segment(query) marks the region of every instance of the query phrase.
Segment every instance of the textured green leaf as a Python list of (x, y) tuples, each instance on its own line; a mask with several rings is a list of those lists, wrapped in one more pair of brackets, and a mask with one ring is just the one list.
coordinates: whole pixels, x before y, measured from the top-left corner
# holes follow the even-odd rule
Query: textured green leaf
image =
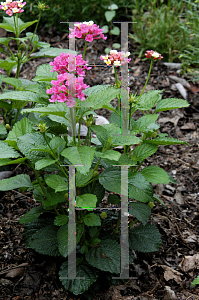
[(16, 65), (17, 67), (17, 63), (16, 62), (11, 60), (8, 58), (4, 60), (1, 60), (0, 58), (0, 67), (5, 70), (8, 71), (15, 67)]
[(104, 147), (107, 141), (109, 136), (107, 131), (103, 126), (97, 125), (93, 125), (92, 127), (91, 125), (91, 129), (96, 133), (98, 139), (102, 144)]
[(32, 183), (31, 183), (29, 175), (25, 174), (21, 174), (10, 178), (1, 180), (0, 183), (0, 190), (2, 191), (6, 191), (23, 187), (33, 187)]
[(142, 169), (140, 173), (144, 176), (147, 181), (157, 184), (161, 183), (166, 184), (170, 182), (170, 179), (167, 173), (161, 168), (157, 166), (150, 166), (148, 167), (144, 167), (146, 168)]
[(50, 165), (54, 164), (57, 160), (49, 159), (44, 159), (46, 158), (42, 159), (36, 162), (35, 165), (35, 169), (38, 170), (42, 169)]
[(164, 99), (158, 102), (158, 105), (157, 103), (155, 112), (159, 112), (173, 109), (185, 107), (188, 107), (190, 104), (185, 100), (174, 98), (166, 98), (168, 99)]
[[(91, 167), (95, 152), (95, 147), (82, 146), (80, 147), (70, 147), (62, 151), (61, 155), (67, 158), (73, 165), (77, 165), (81, 164), (85, 166), (76, 166), (77, 170), (82, 174), (84, 174), (88, 173)], [(85, 159), (86, 156), (86, 161)]]
[(12, 129), (9, 133), (6, 139), (6, 140), (12, 147), (17, 148), (17, 138), (24, 135), (32, 132), (33, 131), (33, 127), (31, 123), (27, 118), (23, 118), (23, 119), (16, 123), (14, 125)]
[(0, 141), (0, 147), (1, 151), (0, 154), (0, 158), (16, 158), (20, 157), (20, 155), (16, 150), (9, 146), (6, 142), (2, 141)]
[(75, 54), (78, 52), (67, 49), (63, 49), (52, 47), (49, 48), (45, 49), (41, 49), (39, 52), (35, 53), (34, 52), (34, 57), (46, 57), (44, 56), (52, 57), (56, 57), (60, 55), (62, 53), (68, 53)]
[(3, 79), (2, 80), (2, 81), (11, 85), (17, 88), (21, 87), (22, 85), (22, 83), (19, 79), (7, 77)]
[(37, 94), (32, 92), (26, 91), (13, 91), (11, 92), (5, 92), (1, 94), (0, 95), (0, 99), (7, 99), (12, 100), (25, 101), (40, 102), (40, 100)]
[(114, 194), (109, 194), (108, 199), (107, 199), (109, 203), (114, 204), (120, 203), (120, 199), (118, 195)]
[(93, 93), (88, 96), (85, 101), (84, 101), (80, 103), (81, 107), (90, 107), (96, 109), (102, 108), (104, 104), (105, 105), (109, 105), (110, 101), (114, 99), (115, 98), (120, 96), (120, 89), (116, 89), (113, 87), (108, 87), (108, 88), (101, 90), (98, 92)]
[(141, 132), (142, 131), (148, 127), (149, 125), (153, 123), (158, 119), (159, 115), (157, 114), (150, 114), (139, 118), (137, 121), (131, 120), (131, 129), (133, 129), (133, 131)]
[(33, 108), (23, 109), (22, 114), (25, 113), (31, 113), (29, 112), (41, 113), (42, 116), (48, 116), (50, 114), (58, 116), (65, 117), (66, 113), (68, 112), (68, 108), (66, 104), (64, 103), (55, 103), (51, 104), (47, 105), (49, 106)]
[(151, 90), (153, 91), (149, 91), (143, 94), (140, 99), (136, 106), (137, 111), (138, 109), (143, 111), (151, 109), (155, 104), (161, 100), (161, 95), (159, 94), (163, 91), (159, 90)]
[(5, 127), (1, 122), (0, 125), (0, 135), (6, 135), (7, 133), (7, 131)]
[(158, 147), (157, 146), (145, 143), (143, 143), (139, 145), (134, 148), (133, 153), (132, 160), (135, 161), (142, 161), (146, 158), (154, 154), (158, 149)]
[(113, 160), (118, 161), (121, 155), (121, 153), (117, 151), (113, 150), (107, 150), (103, 153), (101, 152), (97, 152), (95, 153), (96, 157), (108, 158), (109, 159)]
[(169, 137), (169, 138), (164, 137), (166, 138), (159, 137), (151, 140), (146, 140), (145, 142), (150, 144), (161, 145), (170, 145), (181, 144), (185, 144), (189, 146), (189, 144), (187, 142), (183, 141), (173, 138)]
[(12, 38), (13, 37), (9, 37), (5, 38), (7, 37), (4, 37), (0, 38), (0, 44), (2, 44), (6, 46), (8, 46), (10, 41)]
[(137, 202), (130, 202), (129, 205), (129, 213), (135, 217), (145, 225), (150, 217), (151, 211), (150, 207), (146, 204), (141, 203)]
[(35, 163), (39, 160), (46, 158), (48, 158), (46, 153), (45, 152), (31, 151), (31, 150), (36, 148), (39, 145), (43, 145), (45, 149), (46, 142), (43, 137), (41, 133), (29, 133), (31, 134), (26, 134), (22, 136), (18, 137), (17, 144), (18, 147), (21, 153), (22, 152), (31, 162)]
[(57, 192), (57, 193), (49, 191), (49, 189), (48, 189), (46, 194), (44, 195), (42, 192), (35, 189), (33, 192), (34, 197), (36, 201), (42, 202), (42, 204), (46, 207), (48, 207), (56, 205), (59, 203), (61, 203), (66, 202), (65, 197), (65, 192)]
[(101, 220), (99, 216), (93, 213), (89, 213), (84, 217), (84, 221), (85, 225), (90, 226), (101, 226)]
[(54, 225), (59, 226), (65, 225), (68, 221), (68, 216), (66, 215), (59, 215), (57, 216), (56, 216), (54, 221)]
[(9, 159), (4, 158), (6, 159), (0, 159), (0, 166), (10, 165), (15, 164), (23, 164), (26, 159), (26, 157), (24, 158), (20, 158), (15, 160)]
[(20, 25), (19, 26), (19, 33), (20, 33), (26, 29), (28, 27), (29, 27), (35, 23), (39, 21), (38, 20), (34, 20), (36, 21), (27, 22)]
[[(68, 261), (67, 261), (62, 264), (59, 274), (59, 278), (66, 290), (68, 290), (74, 294), (77, 295), (82, 294), (89, 289), (89, 288), (97, 279), (99, 274), (98, 270), (94, 269), (90, 266), (89, 265), (84, 263), (77, 266), (76, 269), (76, 279), (67, 279), (68, 276), (69, 278), (68, 269)], [(71, 269), (70, 273), (74, 271), (72, 270)]]
[(82, 194), (84, 195), (76, 196), (76, 206), (82, 208), (94, 208), (96, 207), (97, 199), (96, 195), (90, 194)]
[(54, 256), (58, 256), (60, 255), (59, 251), (58, 246), (57, 234), (58, 228), (53, 225), (49, 225), (42, 228), (40, 229), (34, 233), (31, 240), (30, 241), (28, 246), (36, 251), (41, 254), (45, 255)]
[(90, 170), (89, 171), (87, 175), (81, 174), (81, 173), (77, 171), (76, 174), (76, 186), (79, 187), (84, 185), (91, 179), (93, 174), (93, 170), (92, 169)]
[(97, 85), (90, 87), (86, 89), (84, 93), (85, 93), (86, 96), (91, 96), (89, 95), (93, 94), (103, 91), (101, 90), (105, 90), (111, 86), (109, 85)]
[(39, 217), (43, 211), (43, 206), (39, 205), (41, 206), (38, 206), (33, 208), (28, 212), (20, 218), (19, 222), (20, 224), (32, 222), (33, 221)]
[(45, 181), (47, 185), (55, 190), (55, 192), (65, 191), (68, 190), (68, 184), (67, 179), (65, 182), (64, 178), (58, 175), (52, 174), (53, 175), (48, 175), (48, 176), (45, 180)]
[[(101, 240), (97, 247), (94, 247), (89, 250), (85, 255), (86, 259), (90, 265), (99, 269), (103, 271), (107, 271), (113, 273), (119, 273), (120, 271), (120, 246), (115, 240), (107, 239), (105, 240)], [(104, 253), (105, 257), (102, 257)]]
[(129, 174), (129, 197), (138, 201), (143, 202), (148, 202), (153, 201), (153, 189), (152, 187), (142, 174), (138, 173), (134, 174)]
[(100, 184), (98, 180), (95, 183), (94, 191), (92, 188), (92, 183), (88, 184), (87, 186), (83, 187), (81, 192), (83, 193), (81, 194), (93, 193), (91, 194), (96, 195), (97, 199), (97, 202), (96, 207), (98, 207), (100, 202), (101, 202), (104, 197), (105, 193), (105, 191), (104, 187)]
[(149, 252), (158, 251), (161, 245), (161, 239), (160, 234), (156, 227), (154, 225), (150, 224), (146, 224), (145, 226), (143, 225), (137, 226), (131, 229), (129, 233), (129, 245), (131, 250), (142, 252)]

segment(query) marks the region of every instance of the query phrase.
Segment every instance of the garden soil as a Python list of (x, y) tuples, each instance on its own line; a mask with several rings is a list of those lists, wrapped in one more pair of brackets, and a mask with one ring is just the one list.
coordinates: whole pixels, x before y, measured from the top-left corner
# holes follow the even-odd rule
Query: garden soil
[[(153, 209), (150, 221), (157, 226), (162, 238), (162, 246), (159, 252), (149, 253), (135, 253), (134, 263), (130, 267), (130, 278), (129, 282), (108, 287), (104, 281), (104, 288), (93, 296), (93, 300), (171, 300), (175, 299), (186, 300), (199, 300), (199, 289), (197, 285), (191, 288), (191, 283), (195, 277), (199, 275), (199, 142), (199, 90), (197, 82), (190, 82), (191, 86), (186, 90), (189, 107), (162, 112), (157, 122), (162, 126), (161, 132), (167, 133), (169, 137), (177, 138), (187, 142), (190, 146), (184, 145), (160, 146), (156, 153), (145, 160), (145, 166), (152, 165), (158, 165), (171, 174), (179, 184), (153, 185), (155, 191), (166, 206), (156, 203)], [(63, 300), (84, 299), (81, 295), (75, 296), (63, 288), (58, 278), (59, 262), (55, 258), (41, 255), (30, 249), (26, 249), (22, 236), (23, 226), (18, 223), (21, 216), (37, 205), (31, 193), (26, 191), (22, 193), (14, 190), (0, 193), (0, 258), (1, 262), (0, 277), (0, 284), (1, 288), (0, 299), (13, 300), (31, 299), (38, 300), (59, 299)], [(180, 74), (178, 69), (165, 66), (162, 60), (154, 63), (146, 91), (156, 89), (163, 90), (163, 98), (183, 98), (176, 87), (176, 82), (171, 76), (188, 79)], [(132, 54), (129, 69), (129, 85), (132, 93), (140, 93), (146, 80), (150, 64), (149, 60), (142, 61), (135, 53), (136, 48), (130, 39), (129, 48)], [(96, 67), (87, 72), (85, 82), (91, 86), (99, 84), (114, 84), (114, 75), (111, 68)], [(102, 62), (99, 58), (103, 53), (109, 42), (99, 40), (92, 43), (88, 48), (86, 58), (89, 62), (96, 65)], [(27, 62), (21, 70), (21, 78), (30, 79), (35, 77), (37, 66), (53, 60), (48, 58), (42, 58)], [(41, 41), (49, 42), (52, 47), (68, 48), (67, 34), (61, 34), (52, 38), (48, 36), (40, 36)], [(28, 174), (34, 180), (33, 172), (21, 165), (17, 169), (11, 168), (14, 175), (24, 173)], [(111, 115), (106, 109), (99, 109), (97, 113), (109, 119)], [(82, 54), (83, 48), (82, 41), (78, 41), (78, 49)], [(142, 115), (139, 113), (135, 113), (135, 120)], [(111, 103), (116, 106), (114, 99)]]

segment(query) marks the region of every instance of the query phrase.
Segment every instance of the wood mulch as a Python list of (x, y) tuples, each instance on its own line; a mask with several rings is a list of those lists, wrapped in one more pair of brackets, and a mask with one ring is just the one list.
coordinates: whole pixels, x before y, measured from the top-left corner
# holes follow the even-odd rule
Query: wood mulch
[[(195, 277), (199, 275), (199, 163), (199, 100), (198, 87), (196, 83), (191, 83), (191, 89), (187, 89), (187, 100), (191, 105), (187, 108), (177, 109), (161, 113), (158, 122), (162, 127), (161, 132), (167, 133), (171, 137), (178, 138), (189, 143), (190, 146), (182, 145), (160, 146), (157, 152), (152, 156), (145, 160), (145, 165), (157, 165), (173, 175), (179, 184), (153, 185), (155, 191), (167, 207), (156, 203), (152, 210), (151, 221), (160, 231), (162, 239), (162, 246), (159, 252), (151, 253), (137, 253), (134, 262), (130, 267), (130, 276), (134, 278), (124, 285), (107, 287), (99, 293), (94, 296), (93, 300), (170, 300), (174, 299), (187, 300), (199, 300), (199, 290), (197, 286), (191, 287), (191, 283)], [(26, 249), (22, 238), (23, 226), (18, 223), (21, 216), (35, 206), (35, 201), (31, 193), (14, 191), (0, 193), (0, 259), (1, 263), (0, 278), (1, 291), (0, 299), (12, 300), (31, 299), (37, 300), (56, 299), (68, 300), (77, 299), (83, 299), (82, 295), (75, 296), (63, 288), (59, 280), (57, 273), (60, 261), (54, 258), (41, 255), (30, 249)], [(163, 98), (183, 98), (175, 86), (175, 81), (170, 78), (171, 74), (180, 78), (187, 78), (179, 74), (178, 70), (169, 68), (160, 61), (153, 65), (151, 76), (148, 83), (147, 90), (159, 89), (163, 91)], [(149, 66), (149, 61), (142, 61), (132, 54), (132, 60), (129, 65), (129, 79), (131, 92), (141, 92), (147, 77)], [(85, 82), (91, 86), (98, 84), (109, 84), (114, 83), (114, 75), (110, 69), (94, 67), (86, 75)], [(86, 59), (93, 64), (103, 63), (99, 58), (107, 45), (107, 41), (94, 41), (87, 51)], [(37, 66), (53, 60), (48, 58), (40, 58), (25, 64), (21, 71), (21, 77), (31, 79), (35, 77)], [(67, 35), (61, 35), (56, 37), (42, 36), (40, 40), (50, 42), (52, 47), (68, 48)], [(21, 166), (16, 170), (16, 174), (27, 173), (33, 178), (32, 172)], [(101, 108), (97, 113), (109, 119), (111, 113)], [(135, 49), (130, 40), (129, 50), (133, 53)], [(81, 43), (78, 43), (81, 54), (83, 49)], [(135, 120), (139, 117), (141, 113), (135, 113)]]

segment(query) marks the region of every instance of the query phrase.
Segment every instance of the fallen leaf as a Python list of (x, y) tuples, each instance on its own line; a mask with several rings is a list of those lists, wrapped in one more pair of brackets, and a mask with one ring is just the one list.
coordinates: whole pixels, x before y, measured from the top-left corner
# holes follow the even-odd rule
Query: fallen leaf
[(164, 277), (166, 281), (168, 281), (172, 279), (173, 279), (177, 282), (175, 283), (180, 283), (182, 280), (180, 276), (183, 275), (183, 274), (177, 271), (170, 267), (165, 265), (161, 265), (161, 266), (164, 270), (165, 271), (164, 273)]
[(165, 295), (163, 299), (164, 300), (174, 300), (178, 299), (174, 291), (172, 290), (171, 289), (169, 286), (165, 286)]
[(177, 204), (182, 205), (184, 204), (184, 200), (180, 191), (176, 192), (176, 194), (174, 196), (174, 200), (175, 200)]
[(188, 122), (190, 123), (187, 123), (181, 127), (180, 128), (180, 129), (189, 130), (195, 130), (196, 129), (194, 123)]
[(179, 266), (183, 272), (188, 272), (190, 270), (199, 269), (199, 254), (196, 254), (192, 256), (185, 256), (179, 265)]
[(199, 241), (199, 237), (195, 234), (189, 230), (187, 230), (182, 233), (183, 238), (186, 243), (198, 243)]
[(189, 83), (189, 82), (182, 78), (180, 78), (176, 76), (171, 75), (168, 77), (176, 82), (180, 83), (186, 88), (191, 89), (191, 87)]
[(184, 87), (181, 83), (177, 83), (176, 86), (182, 97), (186, 100), (187, 98), (187, 93)]

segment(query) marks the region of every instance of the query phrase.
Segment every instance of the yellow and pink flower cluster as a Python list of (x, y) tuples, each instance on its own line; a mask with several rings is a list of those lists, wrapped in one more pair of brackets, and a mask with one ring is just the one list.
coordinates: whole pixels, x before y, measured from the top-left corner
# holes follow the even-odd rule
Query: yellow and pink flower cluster
[(132, 59), (130, 59), (126, 58), (130, 55), (130, 52), (125, 52), (127, 53), (123, 52), (125, 51), (119, 52), (116, 50), (111, 50), (109, 55), (104, 56), (100, 56), (100, 59), (105, 61), (104, 62), (109, 66), (111, 66), (118, 67), (127, 63)]
[(23, 0), (15, 1), (12, 2), (12, 0), (6, 0), (6, 2), (1, 2), (0, 9), (4, 10), (9, 16), (12, 16), (14, 12), (15, 13), (20, 13), (24, 11), (22, 8), (26, 5), (26, 2), (23, 2)]

